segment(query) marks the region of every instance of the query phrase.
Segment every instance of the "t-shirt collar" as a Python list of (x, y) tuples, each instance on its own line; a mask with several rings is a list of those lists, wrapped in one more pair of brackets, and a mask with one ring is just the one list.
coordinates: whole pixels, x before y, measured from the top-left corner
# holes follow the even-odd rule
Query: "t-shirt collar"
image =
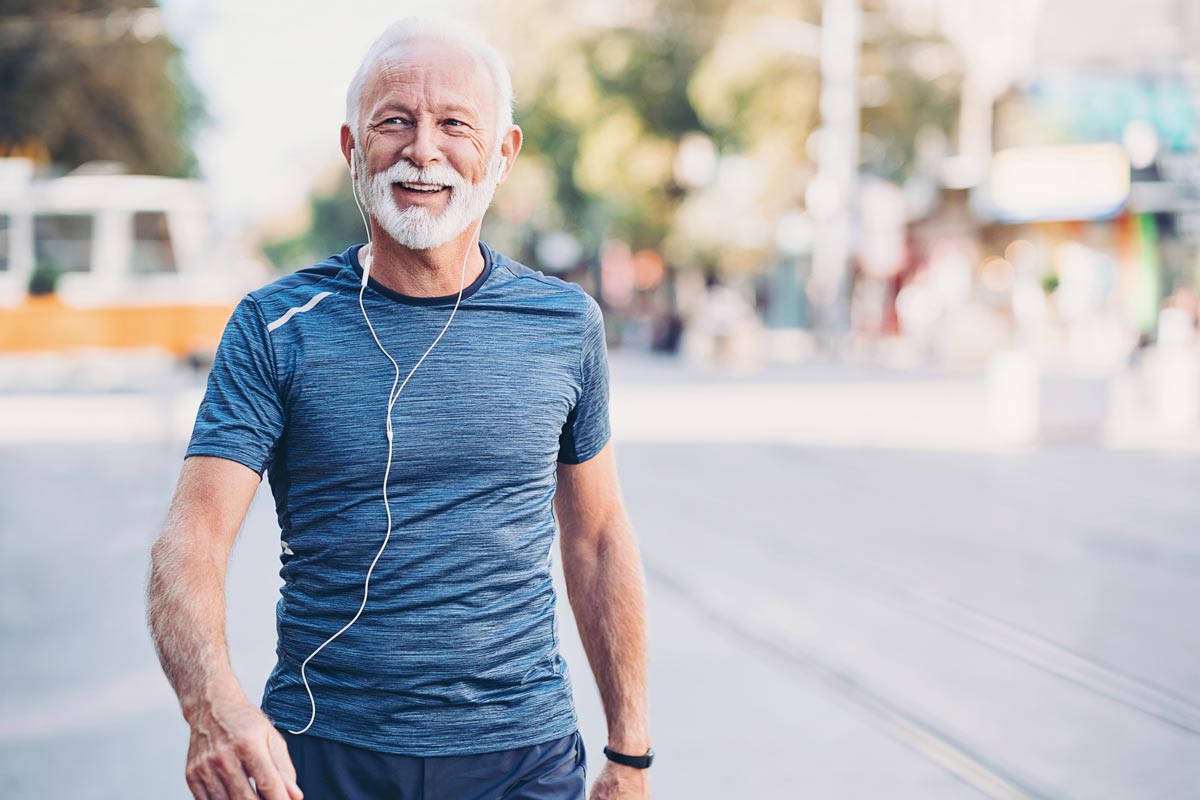
[[(370, 277), (367, 285), (378, 294), (400, 303), (419, 306), (453, 305), (458, 298), (458, 293), (442, 296), (422, 297), (403, 294), (387, 287)], [(480, 241), (479, 246), (485, 262), (484, 267), (479, 276), (462, 290), (462, 300), (465, 300), (475, 293), (486, 281), (490, 275), (493, 265), (493, 254), (490, 247)], [(342, 254), (342, 259), (351, 266), (359, 282), (361, 282), (363, 271), (358, 255), (360, 248), (364, 246), (361, 242), (350, 247)]]

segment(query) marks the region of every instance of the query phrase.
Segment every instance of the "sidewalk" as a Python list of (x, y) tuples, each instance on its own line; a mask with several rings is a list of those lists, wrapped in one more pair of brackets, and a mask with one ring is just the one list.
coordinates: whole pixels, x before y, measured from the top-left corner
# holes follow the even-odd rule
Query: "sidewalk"
[[(770, 368), (751, 374), (695, 367), (676, 360), (615, 351), (611, 358), (613, 428), (619, 438), (632, 442), (736, 442), (957, 452), (1025, 452), (1038, 444), (1014, 444), (998, 436), (989, 414), (989, 388), (983, 374), (952, 374), (931, 368), (908, 372), (862, 365), (816, 364)], [(0, 358), (0, 442), (43, 441), (76, 442), (146, 442), (186, 440), (203, 394), (203, 378), (168, 362), (113, 362), (108, 369), (74, 367), (66, 361), (32, 376)], [(1129, 374), (1106, 380), (1054, 377), (1043, 379), (1041, 445), (1062, 443), (1126, 450), (1143, 450), (1200, 454), (1200, 421), (1187, 435), (1166, 431), (1155, 419), (1138, 376)]]

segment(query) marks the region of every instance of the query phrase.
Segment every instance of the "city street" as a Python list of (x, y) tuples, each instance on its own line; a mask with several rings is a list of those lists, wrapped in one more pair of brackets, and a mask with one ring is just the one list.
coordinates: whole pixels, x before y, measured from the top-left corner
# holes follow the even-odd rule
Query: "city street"
[[(1200, 458), (1193, 452), (1111, 448), (1088, 442), (1019, 449), (991, 448), (967, 434), (977, 422), (979, 381), (799, 373), (756, 383), (703, 374), (665, 374), (651, 364), (614, 360), (614, 428), (625, 499), (643, 546), (649, 593), (654, 798), (936, 800), (943, 798), (1057, 798), (1165, 800), (1200, 796)], [(187, 729), (156, 661), (143, 618), (148, 551), (167, 509), (200, 383), (180, 379), (158, 392), (110, 392), (103, 407), (79, 393), (0, 395), (0, 608), (0, 795), (6, 798), (183, 798)], [(229, 575), (229, 634), (233, 663), (248, 695), (257, 701), (273, 661), (278, 535), (271, 498), (265, 483), (251, 508)], [(604, 719), (560, 584), (562, 634), (594, 775), (603, 760)], [(895, 418), (860, 418), (862, 397), (908, 398)], [(47, 408), (44, 418), (13, 421), (13, 409)], [(147, 421), (145, 409), (158, 409), (166, 421)], [(943, 405), (921, 399), (932, 385)]]
[[(418, 793), (437, 794), (444, 774), (504, 797), (407, 797), (385, 800), (525, 800), (549, 779), (521, 753), (517, 779), (491, 780), (453, 757), (529, 745), (573, 729), (565, 697), (573, 691), (592, 790), (606, 762), (607, 718), (569, 600), (550, 507), (552, 491), (580, 524), (565, 526), (569, 574), (583, 574), (576, 599), (614, 709), (614, 750), (631, 749), (628, 653), (640, 654), (640, 629), (622, 623), (636, 578), (627, 530), (590, 476), (608, 470), (605, 420), (645, 574), (652, 800), (1200, 800), (1200, 0), (898, 0), (374, 3), (41, 0), (0, 6), (0, 340), (0, 800), (190, 800), (185, 774), (192, 733), (155, 652), (145, 604), (151, 566), (214, 364), (217, 376), (192, 451), (268, 464), (230, 555), (225, 606), (230, 665), (251, 704), (269, 703), (280, 726), (413, 755), (450, 751), (452, 760), (426, 761)], [(203, 548), (159, 548), (154, 627), (195, 722), (194, 684), (212, 688), (212, 649), (217, 602), (182, 566), (208, 565)], [(191, 782), (201, 794), (258, 794), (201, 720)], [(357, 764), (322, 765), (303, 754), (305, 800), (324, 800)], [(172, 517), (172, 540), (235, 525), (198, 523), (225, 483)], [(551, 470), (600, 451), (588, 470)], [(596, 648), (593, 628), (625, 647)]]

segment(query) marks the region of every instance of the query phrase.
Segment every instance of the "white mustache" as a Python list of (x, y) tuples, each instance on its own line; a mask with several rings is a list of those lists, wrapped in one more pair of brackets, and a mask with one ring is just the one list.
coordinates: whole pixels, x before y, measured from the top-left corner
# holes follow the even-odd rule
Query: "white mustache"
[(431, 165), (424, 168), (418, 168), (403, 159), (385, 170), (372, 174), (371, 179), (376, 180), (383, 180), (389, 183), (418, 183), (445, 186), (455, 189), (467, 187), (468, 183), (463, 176), (451, 167), (444, 165)]

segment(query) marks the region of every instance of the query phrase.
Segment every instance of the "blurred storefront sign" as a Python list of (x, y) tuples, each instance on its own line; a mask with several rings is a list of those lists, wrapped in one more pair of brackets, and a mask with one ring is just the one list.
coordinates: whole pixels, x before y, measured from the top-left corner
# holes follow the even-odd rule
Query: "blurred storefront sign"
[(1016, 102), (1005, 109), (1006, 123), (1001, 128), (1007, 140), (999, 142), (1001, 147), (1061, 140), (1083, 142), (1122, 142), (1128, 137), (1130, 122), (1138, 122), (1154, 133), (1165, 151), (1183, 152), (1193, 147), (1200, 122), (1187, 80), (1182, 75), (1093, 70), (1053, 74), (1040, 77), (1023, 88)]
[(1040, 147), (1011, 148), (995, 154), (988, 181), (972, 198), (976, 211), (985, 219), (1001, 222), (1026, 222), (1106, 219), (1116, 216), (1125, 206), (1130, 196), (1130, 165), (1128, 157), (1120, 146), (1112, 143), (1098, 143)]

